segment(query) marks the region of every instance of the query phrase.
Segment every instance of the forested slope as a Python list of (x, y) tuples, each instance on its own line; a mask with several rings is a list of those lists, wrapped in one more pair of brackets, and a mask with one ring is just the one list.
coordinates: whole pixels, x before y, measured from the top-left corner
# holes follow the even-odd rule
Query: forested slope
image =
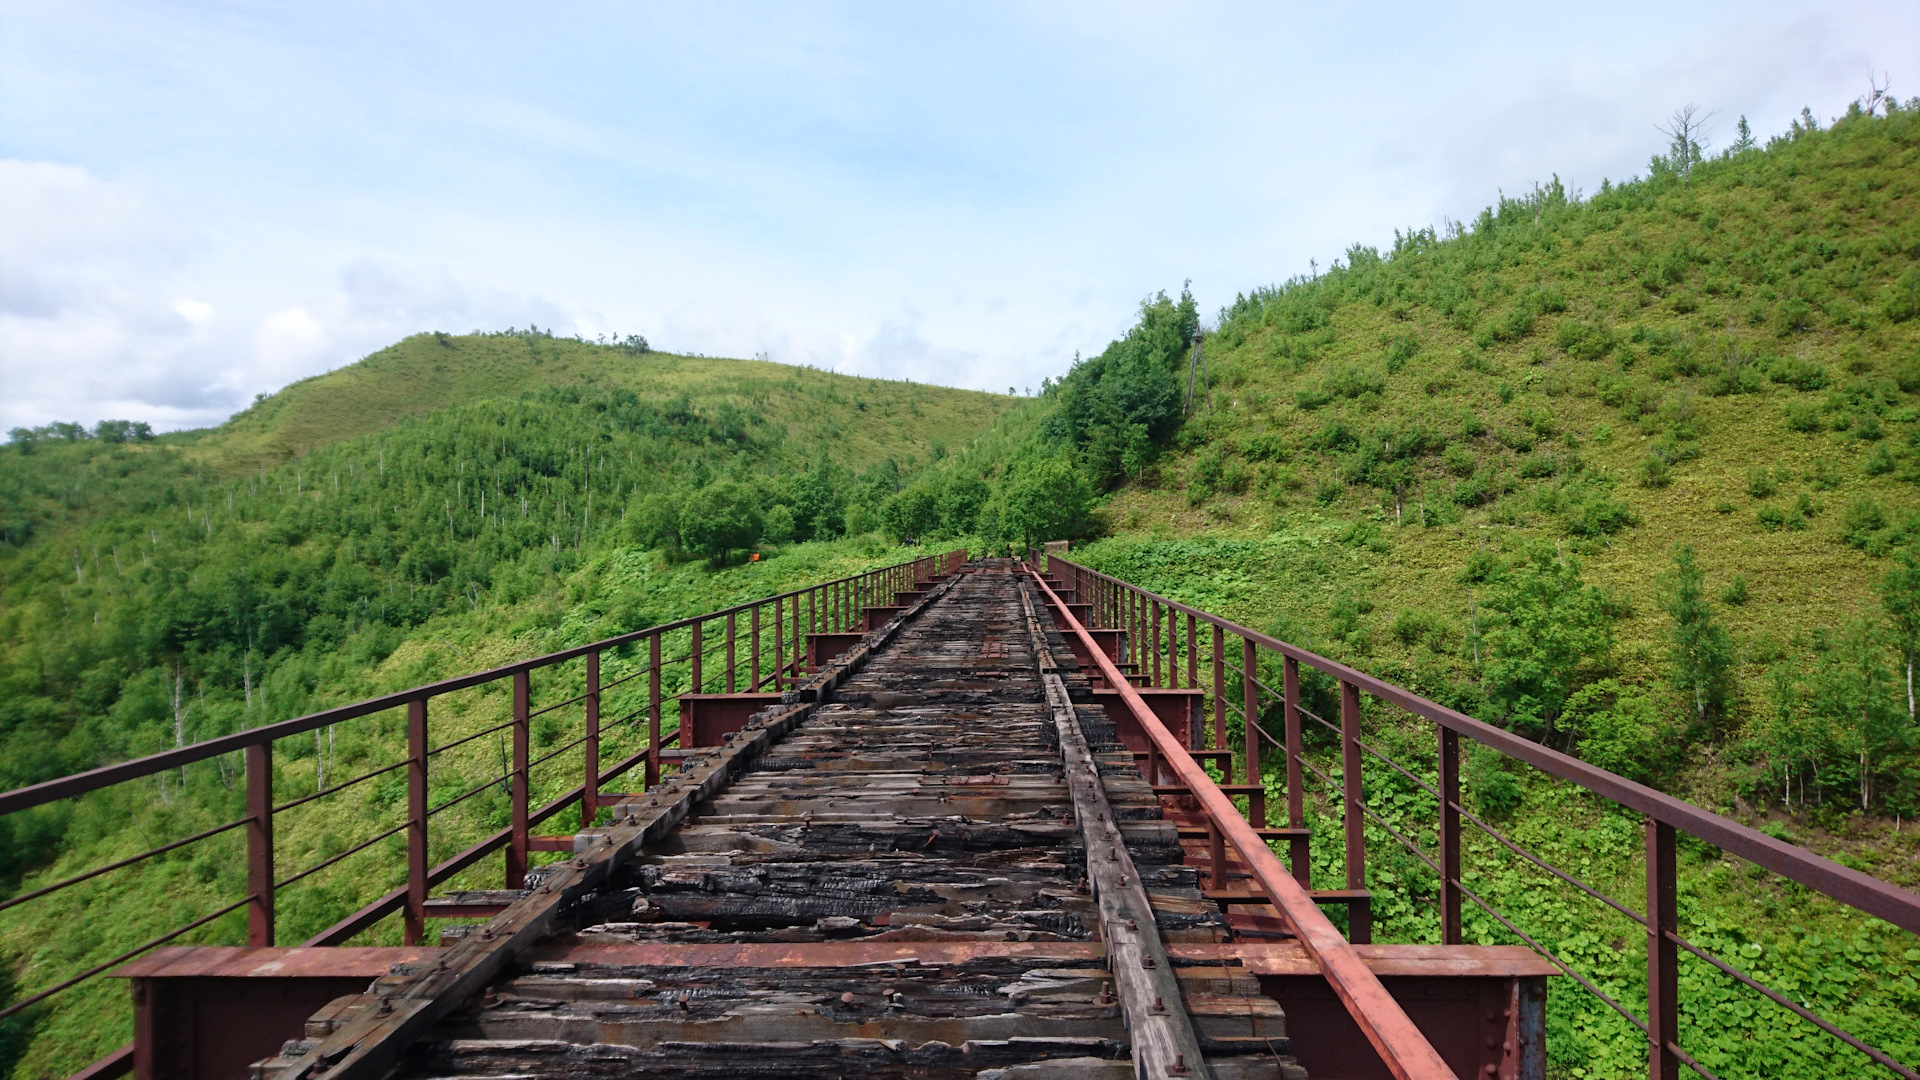
[[(1185, 397), (1201, 318), (1190, 295), (1148, 297), (1136, 327), (1047, 388), (1014, 432), (924, 475), (882, 510), (883, 520), (935, 521), (943, 492), (982, 473), (995, 487), (981, 524), (1004, 542), (1075, 536), (1080, 559), (1157, 591), (1269, 631), (1908, 887), (1920, 886), (1920, 738), (1908, 690), (1920, 605), (1920, 100), (1819, 126), (1809, 114), (1762, 148), (1745, 137), (1717, 157), (1676, 144), (1641, 177), (1582, 196), (1553, 181), (1446, 228), (1412, 230), (1385, 252), (1357, 245), (1325, 272), (1241, 295), (1203, 332), (1204, 381), (1190, 409)], [(1850, 913), (1701, 844), (1683, 851), (1683, 930), (1906, 1061), (1920, 1059), (1920, 954), (1910, 935)], [(1638, 820), (1488, 753), (1470, 753), (1464, 787), (1476, 810), (1528, 846), (1634, 906), (1643, 888)], [(1644, 945), (1636, 927), (1477, 834), (1469, 840), (1467, 883), (1629, 1008), (1643, 1008)], [(1690, 958), (1682, 974), (1686, 1046), (1720, 1076), (1882, 1075), (1875, 1066)], [(1592, 1077), (1644, 1075), (1641, 1034), (1564, 978), (1549, 999), (1553, 1075)], [(1369, 823), (1369, 876), (1383, 940), (1438, 941), (1433, 873)], [(1364, 781), (1373, 812), (1432, 848), (1435, 807), (1413, 783), (1369, 758)], [(1432, 731), (1386, 709), (1368, 717), (1369, 739), (1434, 782)], [(1322, 837), (1339, 832), (1338, 802), (1310, 782), (1309, 821)], [(1489, 916), (1468, 908), (1471, 939), (1517, 942)], [(1316, 881), (1340, 879), (1339, 845), (1315, 843)], [(1335, 715), (1332, 688), (1309, 678), (1304, 691), (1322, 716)], [(1313, 729), (1308, 745), (1336, 778), (1340, 756)], [(1269, 759), (1270, 807), (1284, 777)]]
[[(525, 333), (461, 338), (425, 334), (263, 400), (218, 429), (157, 437), (124, 421), (14, 431), (0, 464), (0, 788), (15, 786), (640, 627), (913, 555), (869, 535), (879, 507), (919, 471), (988, 430), (1014, 403), (1011, 398), (750, 362), (681, 357)], [(231, 901), (245, 873), (232, 834), (0, 914), (0, 1000), (36, 988)], [(15, 893), (230, 819), (239, 809), (233, 762), (220, 761), (0, 821), (0, 893)], [(130, 1037), (123, 986), (106, 981), (0, 1025), (0, 1065), (59, 1076)], [(375, 783), (282, 817), (277, 845), (284, 866), (311, 865), (391, 826), (399, 788)], [(393, 724), (366, 722), (280, 746), (275, 764), (282, 801), (386, 762), (405, 745)], [(403, 861), (388, 844), (281, 891), (280, 938), (296, 941), (388, 888)], [(436, 821), (435, 852), (452, 851), (504, 820), (505, 796), (495, 791)], [(493, 743), (476, 742), (435, 772), (435, 797), (499, 774)], [(506, 702), (480, 693), (436, 720), (437, 740), (479, 726)], [(186, 940), (243, 941), (245, 927), (229, 915)], [(540, 786), (560, 790), (579, 767), (560, 760)], [(544, 747), (560, 734), (545, 724), (535, 734)]]

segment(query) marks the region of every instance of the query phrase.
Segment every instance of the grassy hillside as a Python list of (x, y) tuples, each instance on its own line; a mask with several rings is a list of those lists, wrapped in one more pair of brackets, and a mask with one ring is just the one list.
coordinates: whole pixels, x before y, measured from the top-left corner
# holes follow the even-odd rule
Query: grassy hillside
[(960, 445), (1004, 411), (1011, 399), (973, 391), (841, 375), (768, 362), (685, 356), (555, 337), (537, 331), (478, 335), (417, 334), (343, 368), (293, 384), (258, 401), (220, 427), (179, 437), (181, 442), (222, 462), (278, 464), (328, 443), (380, 430), (406, 418), (478, 400), (511, 398), (544, 387), (569, 386), (601, 391), (631, 390), (650, 403), (663, 404), (684, 396), (696, 408), (710, 409), (724, 403), (754, 413), (792, 439), (816, 438), (849, 464), (861, 465), (892, 457), (927, 456), (934, 445)]
[[(920, 470), (990, 431), (1013, 399), (740, 361), (678, 357), (522, 334), (453, 339), (424, 335), (263, 400), (219, 429), (152, 438), (126, 425), (62, 425), (17, 434), (0, 455), (0, 781), (8, 788), (678, 617), (916, 555), (870, 533), (879, 508)], [(0, 914), (0, 1001), (30, 992), (229, 902), (244, 886), (235, 833)], [(16, 893), (225, 821), (240, 813), (233, 762), (218, 761), (0, 821), (0, 895)], [(103, 980), (0, 1025), (0, 1074), (63, 1075), (131, 1035), (124, 985)], [(391, 826), (402, 788), (378, 781), (283, 816), (275, 845), (287, 870), (313, 864)], [(279, 745), (275, 794), (282, 801), (396, 759), (405, 737), (388, 717)], [(295, 942), (394, 885), (395, 838), (280, 892), (279, 938)], [(504, 821), (506, 799), (494, 790), (435, 820), (433, 858), (443, 858)], [(498, 746), (481, 739), (435, 762), (436, 803), (499, 773)], [(507, 700), (492, 691), (456, 695), (435, 716), (438, 741), (499, 722)], [(580, 771), (578, 750), (545, 766), (534, 795), (550, 797)], [(244, 924), (228, 915), (183, 941), (244, 941)], [(498, 884), (498, 865), (468, 874), (472, 888)], [(632, 731), (609, 736), (608, 759), (636, 742)], [(653, 548), (663, 515), (673, 519), (668, 552)], [(559, 727), (535, 725), (540, 747), (560, 741)], [(567, 693), (570, 673), (535, 694)]]
[[(1405, 236), (1387, 253), (1356, 246), (1326, 274), (1241, 296), (1205, 335), (1213, 405), (1178, 423), (1187, 354), (1175, 348), (1183, 305), (1150, 300), (1134, 333), (1054, 387), (1027, 453), (1069, 454), (1087, 480), (1107, 487), (1080, 558), (1136, 582), (1286, 637), (1910, 887), (1920, 886), (1920, 742), (1906, 690), (1916, 578), (1920, 510), (1920, 103), (1877, 117), (1855, 113), (1823, 131), (1808, 117), (1779, 139), (1691, 166), (1657, 158), (1646, 177), (1580, 197), (1553, 184), (1490, 208), (1470, 223)], [(1700, 844), (1683, 852), (1682, 931), (1910, 1063), (1920, 1056), (1920, 954), (1911, 935), (1851, 914)], [(1468, 762), (1468, 797), (1518, 839), (1635, 907), (1643, 881), (1637, 820), (1486, 754)], [(1477, 837), (1468, 846), (1468, 883), (1629, 1007), (1643, 1007), (1644, 946), (1631, 924)], [(1883, 1075), (1875, 1066), (1689, 959), (1683, 974), (1685, 1045), (1720, 1076)], [(1564, 979), (1548, 1007), (1554, 1076), (1643, 1076), (1641, 1036)], [(1435, 878), (1384, 831), (1368, 827), (1383, 940), (1437, 941)], [(1406, 834), (1433, 841), (1431, 797), (1369, 761), (1369, 804)], [(1367, 717), (1371, 737), (1432, 781), (1431, 732), (1385, 709)], [(1323, 836), (1339, 829), (1338, 805), (1316, 790), (1310, 817)], [(1492, 943), (1515, 939), (1470, 907), (1469, 936)], [(1339, 880), (1337, 844), (1315, 845), (1319, 881)], [(1336, 776), (1338, 750), (1309, 739)]]

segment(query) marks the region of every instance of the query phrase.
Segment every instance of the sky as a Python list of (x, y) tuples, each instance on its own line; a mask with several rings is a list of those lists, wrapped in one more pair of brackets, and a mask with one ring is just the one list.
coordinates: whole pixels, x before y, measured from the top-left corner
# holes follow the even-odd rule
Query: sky
[(1726, 144), (1742, 115), (1763, 138), (1809, 107), (1825, 123), (1880, 76), (1902, 100), (1920, 93), (1920, 0), (1905, 3), (1303, 4), (1186, 3), (264, 4), (0, 0), (0, 427), (129, 417), (163, 430), (216, 424), (259, 394), (346, 364), (412, 333), (535, 326), (587, 337), (641, 333), (659, 350), (769, 359), (851, 373), (1023, 394), (1126, 331), (1143, 297), (1190, 282), (1204, 313), (1246, 290), (1325, 267), (1354, 243), (1390, 246), (1395, 230), (1440, 225), (1554, 176), (1581, 191), (1644, 172), (1668, 114), (1687, 103), (1709, 112), (1710, 148)]

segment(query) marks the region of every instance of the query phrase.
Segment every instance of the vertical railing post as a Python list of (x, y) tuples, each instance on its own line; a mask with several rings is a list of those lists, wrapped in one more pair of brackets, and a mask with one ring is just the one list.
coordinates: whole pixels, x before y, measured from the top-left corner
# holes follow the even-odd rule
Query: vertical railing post
[[(1298, 660), (1290, 656), (1283, 659), (1283, 714), (1286, 766), (1287, 804), (1287, 821), (1289, 829), (1304, 830), (1304, 791), (1302, 757), (1302, 728), (1299, 707), (1300, 681)], [(1289, 838), (1289, 862), (1293, 876), (1303, 888), (1311, 888), (1311, 863), (1308, 837), (1297, 833)]]
[[(1228, 749), (1226, 723), (1225, 682), (1224, 635), (1221, 627), (1215, 623), (1212, 627), (1212, 667), (1214, 710), (1214, 730), (1213, 749)], [(1228, 765), (1223, 767), (1222, 774), (1230, 781), (1232, 772), (1229, 759)]]
[[(646, 784), (649, 789), (658, 784), (660, 779), (662, 710), (661, 703), (661, 663), (662, 649), (661, 634), (655, 633), (649, 637), (649, 667), (648, 758), (646, 770)], [(685, 733), (681, 733), (681, 740), (684, 741)]]
[(701, 620), (696, 619), (690, 629), (690, 691), (697, 694), (704, 693), (703, 662), (703, 632)]
[(1161, 606), (1157, 601), (1149, 602), (1151, 626), (1150, 635), (1152, 644), (1151, 677), (1150, 685), (1157, 687), (1162, 686), (1162, 670), (1161, 655), (1162, 649), (1161, 620)]
[(1673, 826), (1650, 818), (1645, 822), (1647, 903), (1647, 978), (1649, 1062), (1649, 1080), (1678, 1080), (1679, 1062), (1672, 1049), (1678, 1042), (1677, 989), (1678, 960), (1677, 947), (1669, 934), (1677, 931), (1677, 870), (1675, 844), (1676, 836)]
[(581, 829), (591, 828), (597, 818), (599, 790), (600, 704), (600, 651), (596, 649), (586, 655), (586, 668), (585, 729), (583, 747), (583, 760), (584, 770), (581, 807)]
[[(807, 627), (809, 634), (816, 632), (820, 629), (816, 602), (820, 598), (820, 591), (818, 587), (808, 590), (807, 597)], [(800, 646), (801, 657), (804, 665), (806, 650), (806, 640), (803, 639)]]
[(408, 819), (407, 838), (408, 856), (407, 899), (403, 917), (405, 945), (419, 945), (425, 932), (425, 906), (428, 890), (428, 797), (427, 774), (428, 762), (427, 699), (421, 698), (409, 702), (407, 707), (408, 757)]
[(773, 665), (773, 688), (776, 693), (782, 690), (785, 684), (785, 642), (784, 621), (786, 604), (782, 597), (775, 596), (774, 601), (774, 615), (772, 631)]
[(512, 684), (512, 761), (509, 794), (511, 806), (510, 838), (506, 858), (506, 889), (523, 889), (528, 865), (528, 812), (530, 671), (523, 669), (514, 673)]
[(249, 821), (248, 830), (249, 946), (270, 947), (274, 945), (273, 775), (271, 740), (263, 740), (245, 748), (244, 755), (246, 804)]
[(725, 664), (725, 678), (726, 692), (731, 694), (736, 692), (736, 647), (737, 637), (736, 612), (729, 611), (726, 617)]
[(1264, 782), (1260, 763), (1259, 688), (1257, 682), (1257, 645), (1251, 638), (1242, 638), (1243, 699), (1245, 782), (1260, 789), (1249, 793), (1249, 822), (1256, 828), (1266, 828)]
[[(1197, 625), (1195, 616), (1189, 612), (1186, 617), (1186, 680), (1189, 689), (1197, 689), (1200, 685), (1198, 681)], [(1200, 734), (1198, 730), (1194, 733), (1195, 745), (1199, 745)]]
[(761, 639), (761, 604), (756, 602), (751, 609), (749, 647), (749, 683), (748, 692), (759, 692), (761, 688), (760, 667)]
[[(1365, 889), (1364, 791), (1360, 742), (1361, 716), (1358, 685), (1342, 681), (1341, 686), (1342, 783), (1344, 803), (1346, 886), (1349, 890)], [(1362, 901), (1349, 902), (1349, 940), (1359, 944), (1370, 943), (1370, 905)]]
[(1441, 921), (1443, 944), (1451, 945), (1462, 944), (1460, 867), (1459, 760), (1459, 734), (1446, 726), (1438, 726), (1440, 811)]

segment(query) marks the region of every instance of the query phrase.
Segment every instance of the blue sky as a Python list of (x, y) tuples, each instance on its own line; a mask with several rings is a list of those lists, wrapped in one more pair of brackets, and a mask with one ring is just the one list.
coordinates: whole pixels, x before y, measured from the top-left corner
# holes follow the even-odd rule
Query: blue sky
[(1654, 125), (1688, 102), (1709, 111), (1716, 146), (1743, 114), (1764, 136), (1809, 106), (1825, 121), (1866, 90), (1869, 68), (1890, 76), (1902, 99), (1920, 93), (1920, 3), (1191, 5), (1149, 4), (136, 4), (0, 2), (0, 425), (138, 417), (167, 428), (215, 423), (262, 391), (348, 363), (410, 332), (535, 325), (588, 335), (639, 332), (663, 349), (743, 356), (985, 389), (1030, 388), (1125, 330), (1141, 297), (1188, 280), (1209, 313), (1240, 291), (1324, 266), (1352, 243), (1390, 244), (1393, 230), (1470, 217), (1487, 202), (1555, 175), (1583, 189), (1640, 172), (1663, 142)]

